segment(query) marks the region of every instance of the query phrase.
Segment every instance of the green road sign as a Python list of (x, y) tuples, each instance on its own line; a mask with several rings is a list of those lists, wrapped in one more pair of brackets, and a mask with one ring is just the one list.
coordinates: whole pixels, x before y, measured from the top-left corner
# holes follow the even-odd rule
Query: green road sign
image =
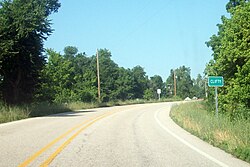
[(222, 87), (224, 84), (224, 80), (222, 76), (209, 76), (208, 79), (208, 86), (211, 87)]

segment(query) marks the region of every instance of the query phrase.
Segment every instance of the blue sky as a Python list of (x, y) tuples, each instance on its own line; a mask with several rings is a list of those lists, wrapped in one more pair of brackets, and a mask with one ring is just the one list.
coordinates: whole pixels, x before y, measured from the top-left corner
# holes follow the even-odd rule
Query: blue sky
[(104, 0), (76, 0), (72, 1), (66, 0), (61, 0), (61, 7), (58, 13), (52, 15), (51, 17), (53, 24), (52, 26), (55, 30), (45, 43), (45, 48), (52, 48), (57, 51), (62, 53), (65, 46), (76, 46), (80, 52), (84, 52), (90, 56), (95, 54), (97, 48), (106, 48), (110, 50), (112, 54), (112, 59), (120, 66), (127, 68), (132, 68), (137, 65), (143, 66), (148, 76), (159, 75), (165, 80), (169, 75), (170, 70), (178, 67), (184, 65), (191, 68), (191, 76), (196, 77), (198, 73), (202, 74), (206, 64), (211, 58), (212, 51), (204, 44), (214, 34), (216, 34), (218, 30), (216, 25), (221, 22), (220, 17), (226, 14), (225, 6), (228, 0), (211, 0), (207, 1), (199, 0)]

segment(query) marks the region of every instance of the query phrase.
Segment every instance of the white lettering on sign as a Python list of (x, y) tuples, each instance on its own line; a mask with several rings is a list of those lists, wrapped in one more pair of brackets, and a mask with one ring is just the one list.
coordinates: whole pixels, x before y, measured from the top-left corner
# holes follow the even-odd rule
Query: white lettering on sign
[(214, 84), (217, 83), (222, 83), (222, 80), (210, 80), (210, 83)]

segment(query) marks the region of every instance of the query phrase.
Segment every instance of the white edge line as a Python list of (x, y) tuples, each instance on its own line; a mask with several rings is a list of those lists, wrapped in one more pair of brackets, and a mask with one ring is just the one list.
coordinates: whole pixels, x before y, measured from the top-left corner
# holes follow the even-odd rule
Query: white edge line
[(219, 165), (223, 167), (227, 167), (229, 166), (211, 156), (208, 154), (200, 150), (196, 147), (192, 145), (180, 137), (178, 136), (174, 133), (161, 123), (159, 119), (158, 118), (159, 111), (155, 113), (154, 117), (156, 121), (159, 125), (159, 126), (170, 134), (178, 140), (187, 146), (200, 154), (214, 162)]

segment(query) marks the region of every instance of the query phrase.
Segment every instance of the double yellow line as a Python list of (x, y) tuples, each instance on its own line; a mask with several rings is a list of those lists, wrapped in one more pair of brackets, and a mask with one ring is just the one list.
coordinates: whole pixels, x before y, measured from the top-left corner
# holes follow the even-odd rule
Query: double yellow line
[(58, 147), (56, 151), (51, 154), (48, 159), (43, 162), (40, 166), (43, 167), (45, 167), (49, 165), (64, 148), (75, 138), (84, 130), (90, 126), (98, 121), (115, 113), (117, 112), (110, 112), (112, 113), (107, 113), (103, 114), (100, 116), (94, 117), (90, 119), (85, 121), (69, 130), (57, 138), (52, 141), (47, 145), (41, 149), (31, 156), (18, 166), (19, 167), (25, 167), (27, 166), (36, 159), (43, 153), (46, 151), (58, 142), (67, 136), (76, 129), (81, 128), (75, 133), (67, 140), (60, 146)]

